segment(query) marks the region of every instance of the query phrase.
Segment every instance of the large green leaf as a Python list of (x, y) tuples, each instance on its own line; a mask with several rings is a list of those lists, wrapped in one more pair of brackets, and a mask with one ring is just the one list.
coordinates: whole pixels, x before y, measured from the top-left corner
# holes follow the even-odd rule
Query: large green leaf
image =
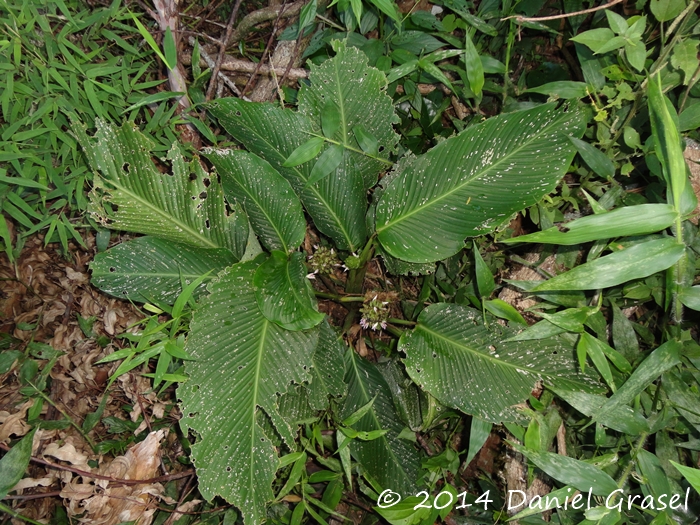
[(558, 339), (550, 339), (531, 341), (504, 341), (516, 333), (513, 329), (495, 324), (490, 330), (486, 328), (480, 315), (476, 310), (458, 305), (441, 303), (429, 306), (419, 316), (418, 323), (413, 331), (404, 333), (400, 340), (399, 349), (406, 354), (405, 364), (408, 374), (417, 384), (444, 404), (493, 423), (518, 421), (519, 417), (516, 407), (524, 403), (537, 382), (542, 379), (546, 384), (565, 385), (571, 389), (594, 392), (597, 384), (578, 371), (572, 346)]
[(246, 148), (267, 161), (288, 180), (301, 199), (319, 231), (332, 238), (341, 250), (359, 251), (367, 235), (364, 217), (367, 206), (366, 194), (360, 173), (356, 170), (347, 170), (342, 163), (334, 176), (329, 176), (312, 185), (306, 185), (313, 167), (313, 161), (294, 167), (284, 167), (283, 164), (294, 150), (309, 139), (314, 127), (310, 119), (299, 113), (279, 108), (271, 104), (246, 102), (235, 98), (227, 98), (216, 101), (208, 108), (231, 135), (244, 144)]
[(194, 315), (185, 351), (196, 360), (187, 363), (188, 382), (178, 388), (183, 417), (180, 424), (185, 434), (191, 429), (199, 438), (192, 448), (192, 455), (197, 471), (200, 491), (207, 500), (219, 496), (239, 507), (247, 525), (261, 523), (265, 518), (265, 504), (273, 498), (271, 486), (278, 463), (276, 450), (256, 420), (258, 409), (262, 408), (286, 443), (292, 446), (296, 433), (281, 417), (277, 408), (278, 394), (287, 392), (292, 384), (310, 381), (311, 356), (318, 340), (318, 332), (286, 331), (265, 318), (257, 307), (252, 281), (257, 264), (253, 261), (230, 267), (221, 274), (220, 279), (209, 284), (210, 295), (204, 299)]
[(563, 290), (590, 290), (601, 289), (621, 284), (632, 280), (646, 277), (660, 271), (665, 270), (677, 262), (685, 254), (685, 246), (677, 243), (675, 239), (668, 237), (658, 239), (648, 240), (581, 265), (567, 272), (558, 275), (546, 281), (531, 290), (536, 291)]
[(420, 463), (417, 451), (411, 443), (398, 437), (403, 429), (403, 425), (395, 412), (389, 387), (375, 365), (355, 354), (354, 350), (348, 349), (345, 356), (345, 380), (348, 385), (348, 391), (341, 417), (346, 418), (374, 399), (372, 406), (368, 411), (352, 428), (363, 431), (388, 430), (385, 435), (370, 441), (353, 440), (350, 445), (352, 455), (368, 474), (372, 478), (383, 488), (392, 490), (402, 494), (409, 494), (415, 490)]
[(591, 491), (594, 495), (608, 496), (619, 488), (613, 479), (606, 473), (596, 466), (564, 455), (531, 450), (511, 442), (511, 446), (524, 455), (551, 477), (574, 487), (583, 492)]
[(237, 262), (232, 253), (225, 249), (204, 249), (188, 245), (147, 236), (120, 243), (107, 251), (96, 255), (90, 266), (92, 273), (92, 284), (105, 292), (121, 298), (137, 302), (150, 301), (154, 300), (172, 304), (182, 290), (182, 283), (188, 284), (208, 272), (212, 272), (207, 280), (202, 283), (195, 292), (195, 296), (204, 291), (207, 281), (216, 276), (217, 272)]
[(223, 188), (229, 200), (236, 199), (243, 205), (255, 232), (260, 238), (263, 245), (269, 250), (281, 250), (285, 252), (295, 249), (303, 242), (306, 230), (306, 223), (301, 205), (289, 182), (285, 179), (266, 161), (253, 154), (237, 150), (209, 151), (206, 155), (221, 175)]
[(569, 166), (575, 151), (567, 135), (581, 136), (584, 128), (582, 114), (572, 109), (556, 109), (555, 105), (549, 104), (532, 109), (498, 116), (468, 128), (457, 136), (442, 142), (424, 155), (405, 165), (388, 186), (377, 207), (376, 222), (378, 237), (387, 252), (396, 257), (410, 262), (429, 262), (444, 259), (456, 253), (463, 247), (465, 238), (490, 232), (515, 212), (535, 203), (554, 188)]
[(110, 228), (140, 233), (203, 248), (228, 248), (239, 261), (245, 252), (249, 231), (247, 219), (243, 213), (228, 215), (221, 185), (204, 171), (197, 159), (190, 163), (185, 162), (178, 145), (174, 144), (167, 157), (172, 167), (172, 175), (160, 173), (150, 156), (153, 144), (129, 122), (118, 128), (98, 120), (96, 124), (97, 130), (93, 138), (88, 137), (83, 126), (76, 124), (73, 128), (95, 174), (94, 189), (91, 193), (92, 213), (98, 221)]
[(315, 410), (323, 410), (328, 406), (328, 396), (337, 397), (342, 396), (345, 392), (343, 357), (344, 347), (342, 341), (327, 322), (323, 322), (321, 325), (318, 345), (313, 356), (312, 381), (308, 387), (309, 395), (309, 405)]
[[(310, 85), (302, 87), (299, 94), (299, 110), (311, 118), (317, 130), (328, 130), (328, 126), (322, 126), (324, 118), (328, 119), (330, 115), (336, 114), (339, 126), (333, 126), (334, 133), (329, 137), (346, 147), (350, 146), (356, 150), (362, 150), (356, 139), (355, 127), (361, 126), (360, 136), (370, 135), (376, 140), (379, 156), (385, 158), (396, 151), (399, 137), (394, 131), (393, 124), (398, 123), (399, 119), (395, 113), (392, 100), (386, 93), (387, 81), (385, 74), (381, 71), (368, 65), (368, 58), (359, 48), (347, 47), (342, 41), (334, 41), (333, 44), (337, 54), (334, 58), (327, 60), (320, 66), (311, 65)], [(347, 164), (360, 172), (366, 189), (375, 186), (379, 172), (387, 168), (386, 164), (360, 152), (345, 149)]]
[(304, 264), (304, 256), (299, 252), (295, 252), (288, 257), (285, 253), (278, 251), (273, 251), (269, 259), (259, 266), (254, 276), (255, 295), (259, 307), (264, 316), (287, 330), (305, 330), (317, 325), (326, 317), (316, 309), (316, 302), (313, 290), (306, 276), (306, 268)]

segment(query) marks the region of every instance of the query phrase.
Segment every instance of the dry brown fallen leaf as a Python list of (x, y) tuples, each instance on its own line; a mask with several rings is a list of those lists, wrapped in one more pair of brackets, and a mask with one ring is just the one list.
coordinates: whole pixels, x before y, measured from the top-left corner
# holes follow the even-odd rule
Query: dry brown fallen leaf
[[(81, 522), (93, 525), (114, 525), (126, 521), (135, 521), (136, 525), (150, 525), (157, 507), (155, 499), (162, 495), (164, 488), (160, 483), (119, 486), (106, 480), (97, 480), (83, 475), (66, 484), (60, 494), (65, 500), (69, 516)], [(128, 450), (125, 455), (116, 458), (99, 469), (97, 473), (119, 479), (133, 480), (138, 479), (150, 479), (158, 476), (160, 442), (165, 434), (165, 430), (159, 430), (148, 435), (145, 440)]]

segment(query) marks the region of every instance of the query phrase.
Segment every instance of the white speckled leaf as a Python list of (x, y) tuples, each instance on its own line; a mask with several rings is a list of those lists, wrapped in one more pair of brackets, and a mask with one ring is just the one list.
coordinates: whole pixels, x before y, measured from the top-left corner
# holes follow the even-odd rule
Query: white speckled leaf
[[(319, 133), (322, 128), (322, 114), (329, 103), (337, 112), (339, 124), (330, 138), (359, 150), (353, 129), (358, 125), (362, 126), (364, 132), (372, 136), (377, 140), (380, 157), (387, 158), (395, 151), (400, 137), (394, 132), (393, 125), (400, 120), (395, 113), (392, 100), (386, 93), (387, 82), (385, 74), (381, 71), (368, 65), (368, 57), (356, 47), (347, 47), (342, 41), (335, 41), (334, 46), (337, 55), (318, 66), (311, 65), (311, 72), (309, 77), (311, 84), (302, 86), (299, 93), (299, 111), (310, 117)], [(361, 173), (366, 189), (376, 185), (378, 175), (387, 165), (361, 153), (346, 150), (349, 164)]]
[(227, 98), (216, 101), (209, 106), (209, 110), (232, 136), (244, 144), (247, 149), (264, 159), (285, 178), (290, 182), (318, 229), (334, 240), (338, 248), (355, 252), (361, 248), (367, 236), (364, 218), (367, 206), (366, 194), (361, 175), (357, 170), (348, 170), (343, 162), (334, 175), (329, 176), (312, 185), (306, 186), (315, 161), (313, 160), (296, 167), (288, 168), (282, 165), (293, 151), (308, 140), (314, 128), (310, 119), (300, 113), (278, 108), (272, 104), (247, 102), (236, 98)]
[(106, 252), (97, 254), (90, 266), (92, 276), (91, 283), (102, 291), (121, 298), (137, 302), (158, 300), (172, 305), (182, 290), (182, 281), (188, 284), (211, 270), (211, 275), (195, 290), (195, 297), (204, 292), (207, 282), (215, 277), (218, 272), (236, 262), (232, 253), (225, 249), (205, 249), (152, 237), (144, 236), (118, 244)]
[(542, 379), (545, 384), (560, 385), (572, 390), (594, 393), (601, 391), (600, 385), (587, 376), (580, 375), (572, 345), (565, 345), (560, 339), (550, 339), (530, 341), (502, 342), (516, 333), (513, 329), (495, 324), (488, 330), (484, 325), (481, 316), (476, 310), (458, 305), (440, 303), (431, 305), (422, 312), (413, 331), (404, 333), (400, 340), (399, 350), (405, 353), (406, 370), (413, 381), (444, 404), (493, 423), (512, 422), (520, 418), (514, 406), (524, 403), (537, 382)]
[(446, 140), (405, 166), (389, 184), (377, 206), (376, 215), (376, 228), (379, 240), (390, 255), (406, 261), (420, 263), (442, 260), (456, 253), (463, 247), (465, 238), (488, 233), (514, 213), (534, 203), (553, 190), (568, 168), (575, 151), (566, 135), (580, 137), (585, 129), (581, 113), (572, 109), (556, 109), (553, 103), (527, 110), (500, 115), (468, 128), (457, 136)]
[(353, 440), (349, 446), (353, 457), (374, 480), (384, 489), (390, 489), (403, 495), (414, 492), (420, 463), (418, 452), (411, 442), (397, 438), (404, 427), (395, 411), (389, 387), (384, 378), (375, 365), (357, 355), (353, 350), (349, 348), (345, 355), (345, 380), (348, 385), (348, 391), (341, 417), (346, 418), (377, 396), (370, 410), (356, 423), (352, 427), (357, 430), (370, 431), (383, 429), (389, 431), (384, 435), (372, 441)]
[(325, 321), (321, 324), (319, 342), (313, 356), (312, 380), (308, 388), (310, 406), (315, 410), (325, 410), (328, 405), (328, 398), (342, 396), (345, 392), (343, 354), (345, 346), (329, 323)]
[(239, 508), (247, 525), (262, 523), (265, 518), (265, 506), (273, 497), (271, 486), (278, 465), (277, 452), (256, 421), (257, 410), (263, 409), (285, 442), (293, 447), (296, 432), (284, 421), (277, 409), (278, 395), (292, 389), (292, 383), (309, 382), (311, 357), (318, 339), (318, 330), (289, 332), (267, 320), (258, 309), (252, 282), (257, 263), (253, 261), (233, 266), (224, 271), (218, 280), (209, 285), (210, 294), (195, 312), (185, 350), (196, 360), (187, 363), (186, 371), (191, 379), (177, 389), (183, 416), (179, 424), (186, 435), (191, 428), (199, 438), (192, 448), (192, 455), (197, 471), (200, 492), (208, 500), (220, 496)]
[(95, 138), (88, 137), (83, 126), (76, 124), (73, 128), (94, 172), (94, 189), (91, 193), (91, 212), (96, 219), (109, 228), (139, 233), (203, 248), (228, 248), (239, 261), (245, 252), (249, 232), (248, 221), (244, 213), (234, 213), (228, 217), (222, 188), (216, 179), (211, 179), (196, 159), (189, 164), (184, 161), (178, 145), (174, 144), (167, 157), (172, 167), (172, 175), (161, 173), (151, 158), (152, 142), (129, 122), (118, 128), (97, 119)]
[(297, 248), (303, 241), (306, 230), (306, 223), (300, 201), (288, 181), (281, 176), (268, 162), (251, 153), (239, 150), (209, 151), (205, 156), (213, 163), (221, 177), (224, 190), (229, 200), (238, 200), (244, 207), (254, 229), (264, 246), (269, 250), (280, 250), (288, 252)]

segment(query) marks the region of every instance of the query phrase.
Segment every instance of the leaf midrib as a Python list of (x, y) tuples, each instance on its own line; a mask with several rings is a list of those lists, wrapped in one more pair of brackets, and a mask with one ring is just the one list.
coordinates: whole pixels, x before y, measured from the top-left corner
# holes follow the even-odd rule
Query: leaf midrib
[[(475, 180), (513, 156), (515, 154), (528, 146), (537, 139), (547, 129), (555, 122), (553, 120), (550, 126), (544, 127), (533, 135), (531, 140), (527, 141), (514, 149), (507, 155), (479, 171), (475, 173), (461, 184), (437, 197), (423, 204), (418, 206), (409, 212), (387, 222), (382, 226), (376, 228), (377, 234), (388, 228), (393, 226), (435, 204), (445, 198), (460, 190)], [(566, 114), (559, 116), (558, 120)]]
[[(367, 391), (361, 378), (360, 372), (357, 367), (356, 362), (357, 356), (356, 358), (353, 349), (347, 350), (353, 353), (351, 356), (353, 369), (364, 398), (362, 406), (367, 403), (372, 399)], [(393, 459), (395, 464), (399, 466), (401, 472), (403, 472), (407, 480), (408, 478), (398, 457), (395, 455), (393, 450), (385, 432), (385, 434), (379, 437), (385, 444), (385, 448)], [(368, 412), (376, 424), (376, 428), (380, 430), (384, 430), (376, 415), (374, 407), (373, 405)]]
[(287, 245), (281, 232), (277, 227), (275, 222), (267, 212), (265, 207), (260, 204), (260, 203), (253, 193), (247, 190), (245, 185), (243, 184), (234, 176), (234, 180), (241, 191), (249, 198), (250, 198), (257, 207), (263, 214), (277, 235), (278, 239), (279, 239), (285, 253), (289, 253), (289, 248)]
[[(175, 219), (175, 217), (171, 216), (147, 200), (130, 190), (114, 181), (109, 179), (104, 179), (109, 181), (118, 190), (123, 192), (129, 196), (133, 197), (136, 201), (144, 205), (164, 218), (168, 221), (181, 227), (185, 231), (204, 242), (207, 246), (214, 248), (226, 248), (203, 236), (190, 226)], [(115, 221), (120, 219), (115, 217)]]
[[(305, 189), (312, 191), (330, 213), (336, 223), (339, 227), (352, 252), (357, 251), (357, 248), (351, 240), (347, 231), (343, 223), (333, 209), (328, 204), (325, 198), (319, 193), (317, 189), (312, 186), (305, 186)], [(278, 160), (285, 161), (286, 159), (277, 148), (264, 137), (256, 132), (252, 128), (247, 127), (248, 131), (252, 133), (256, 136), (263, 142), (269, 146), (273, 152), (277, 154)], [(288, 168), (296, 172), (305, 184), (309, 180), (296, 167), (294, 168)]]
[(528, 366), (521, 366), (494, 357), (484, 353), (479, 352), (460, 342), (438, 333), (428, 328), (423, 324), (419, 324), (415, 327), (414, 332), (419, 330), (425, 332), (434, 337), (450, 343), (450, 344), (459, 348), (463, 348), (468, 353), (490, 361), (497, 364), (499, 366), (511, 368), (517, 371), (533, 373), (537, 376), (547, 377), (551, 377), (551, 374), (545, 371), (538, 369), (534, 369)]
[(257, 426), (256, 415), (258, 403), (257, 402), (259, 390), (260, 374), (261, 372), (264, 348), (269, 322), (267, 319), (263, 318), (262, 331), (259, 340), (257, 351), (257, 358), (256, 367), (253, 384), (253, 394), (251, 406), (251, 435), (250, 444), (251, 448), (250, 452), (249, 473), (250, 486), (251, 490), (256, 486), (255, 479), (254, 465), (255, 451), (255, 434)]

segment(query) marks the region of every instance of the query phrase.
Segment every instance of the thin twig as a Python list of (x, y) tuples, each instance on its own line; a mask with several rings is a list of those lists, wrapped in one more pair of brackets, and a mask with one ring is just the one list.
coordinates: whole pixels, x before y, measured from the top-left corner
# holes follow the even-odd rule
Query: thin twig
[(235, 22), (242, 0), (236, 0), (235, 4), (228, 22), (224, 38), (223, 38), (219, 47), (219, 51), (208, 89), (207, 88), (206, 99), (208, 102), (211, 98), (218, 80), (218, 74), (225, 54), (226, 44), (229, 40), (233, 31), (233, 26)]
[[(33, 456), (31, 456), (30, 461), (43, 466), (60, 470), (68, 471), (86, 478), (103, 480), (120, 485), (129, 485), (150, 484), (160, 482), (165, 482), (182, 478), (195, 474), (194, 469), (190, 469), (180, 472), (148, 479), (143, 479), (131, 480), (114, 478), (110, 476), (106, 476), (86, 471), (72, 467), (55, 463)], [(0, 442), (0, 449), (8, 451), (12, 448)]]
[[(232, 80), (228, 78), (225, 74), (219, 71), (218, 75), (223, 82), (228, 86), (235, 95), (240, 96), (241, 92)], [(200, 56), (207, 66), (209, 68), (213, 70), (215, 67), (215, 62), (204, 49), (200, 46)], [(189, 37), (188, 42), (194, 47), (196, 43), (195, 37)], [(190, 63), (191, 65), (191, 55), (183, 55), (183, 63), (187, 64), (185, 58), (189, 58)], [(220, 69), (225, 63), (225, 58), (220, 65)]]
[(526, 22), (539, 22), (567, 18), (587, 14), (611, 7), (615, 5), (623, 2), (623, 0), (614, 0), (606, 4), (596, 7), (565, 14), (540, 17), (526, 17), (519, 15), (514, 15), (500, 19), (503, 21), (510, 19), (516, 19), (517, 23)]
[[(248, 89), (252, 84), (254, 79), (257, 75), (259, 70), (265, 59), (266, 54), (267, 55), (271, 56), (270, 49), (275, 38), (279, 23), (287, 6), (286, 0), (284, 1), (276, 18), (271, 32), (262, 55), (253, 72), (249, 78), (242, 92), (244, 97)], [(270, 66), (274, 68), (274, 65), (270, 59)], [(275, 76), (273, 72), (273, 77)], [(223, 40), (227, 41), (228, 39)]]

